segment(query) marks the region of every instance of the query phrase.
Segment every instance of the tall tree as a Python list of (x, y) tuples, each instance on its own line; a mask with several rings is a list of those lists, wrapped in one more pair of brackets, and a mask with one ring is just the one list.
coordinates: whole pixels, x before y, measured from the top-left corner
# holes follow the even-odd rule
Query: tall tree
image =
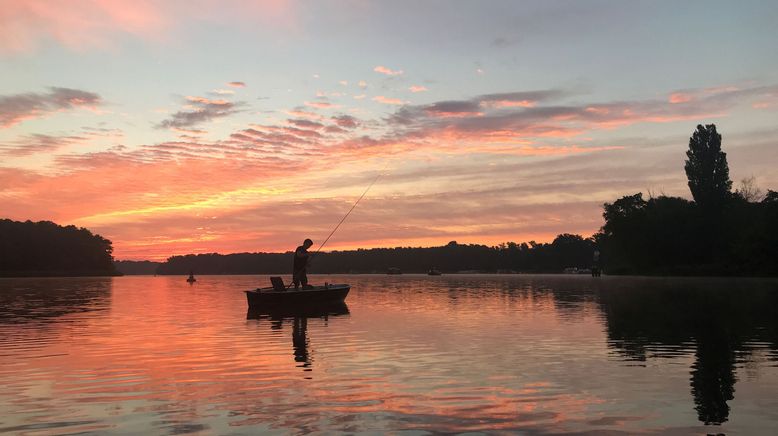
[(686, 153), (688, 158), (685, 162), (685, 170), (687, 175), (689, 187), (696, 203), (702, 206), (712, 206), (719, 205), (731, 196), (732, 183), (729, 177), (728, 165), (725, 153), (721, 151), (721, 135), (717, 133), (715, 124), (704, 125), (698, 125), (689, 142), (689, 149)]

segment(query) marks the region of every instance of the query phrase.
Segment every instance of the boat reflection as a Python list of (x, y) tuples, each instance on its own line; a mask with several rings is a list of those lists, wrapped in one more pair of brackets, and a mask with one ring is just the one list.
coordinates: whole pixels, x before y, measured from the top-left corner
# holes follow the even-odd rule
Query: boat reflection
[(325, 328), (328, 325), (330, 318), (349, 315), (349, 309), (345, 302), (339, 301), (313, 307), (276, 307), (261, 309), (250, 309), (247, 313), (247, 319), (261, 320), (265, 319), (270, 321), (270, 328), (274, 330), (281, 330), (285, 322), (292, 321), (292, 340), (294, 359), (304, 371), (312, 371), (312, 359), (310, 349), (310, 340), (308, 334), (308, 319), (323, 319)]

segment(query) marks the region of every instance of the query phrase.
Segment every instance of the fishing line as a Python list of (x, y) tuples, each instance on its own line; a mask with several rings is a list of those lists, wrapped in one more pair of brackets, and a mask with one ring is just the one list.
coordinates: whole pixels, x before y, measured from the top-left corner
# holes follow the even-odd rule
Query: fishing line
[(371, 188), (382, 175), (382, 170), (369, 185), (362, 194), (352, 206), (351, 208), (340, 221), (316, 251), (311, 257), (315, 256), (320, 251), (350, 214), (364, 197)]

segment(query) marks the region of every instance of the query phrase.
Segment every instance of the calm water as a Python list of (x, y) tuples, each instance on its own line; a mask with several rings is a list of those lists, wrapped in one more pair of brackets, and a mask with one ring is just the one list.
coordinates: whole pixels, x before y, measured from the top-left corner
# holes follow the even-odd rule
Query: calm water
[(265, 276), (203, 276), (191, 287), (180, 277), (126, 277), (107, 279), (0, 279), (0, 431), (22, 434), (83, 433), (234, 434), (322, 432), (489, 432), (545, 434), (574, 432), (766, 434), (778, 434), (778, 280), (592, 278), (573, 276), (473, 276), (322, 276), (313, 281), (347, 282), (354, 285), (346, 306), (307, 316), (248, 314), (243, 290), (268, 282)]

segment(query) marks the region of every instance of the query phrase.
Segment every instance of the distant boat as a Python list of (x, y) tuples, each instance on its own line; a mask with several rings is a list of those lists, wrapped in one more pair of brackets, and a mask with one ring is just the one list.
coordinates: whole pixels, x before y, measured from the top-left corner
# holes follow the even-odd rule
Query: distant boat
[(193, 274), (190, 274), (186, 281), (191, 284), (197, 281)]
[(431, 276), (438, 276), (442, 275), (442, 272), (433, 267), (433, 268), (430, 269), (427, 274)]
[(387, 274), (390, 275), (398, 275), (402, 274), (402, 272), (399, 268), (393, 267), (391, 267), (387, 269)]

